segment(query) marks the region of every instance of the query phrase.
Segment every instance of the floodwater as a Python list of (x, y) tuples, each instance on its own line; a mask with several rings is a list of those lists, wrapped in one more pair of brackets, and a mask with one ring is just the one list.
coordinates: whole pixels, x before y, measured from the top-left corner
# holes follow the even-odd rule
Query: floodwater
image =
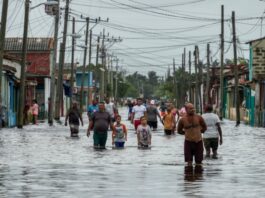
[(252, 128), (242, 124), (236, 128), (234, 122), (224, 120), (222, 124), (224, 144), (219, 147), (219, 159), (215, 160), (211, 159), (204, 160), (203, 171), (194, 167), (193, 170), (188, 170), (185, 166), (183, 154), (183, 136), (177, 135), (170, 137), (163, 136), (161, 124), (158, 131), (153, 133), (151, 150), (138, 150), (136, 146), (136, 136), (130, 123), (126, 119), (126, 109), (121, 109), (124, 122), (129, 129), (128, 141), (125, 149), (121, 150), (112, 149), (110, 135), (107, 144), (107, 150), (95, 151), (92, 147), (92, 136), (87, 139), (86, 134), (87, 123), (80, 129), (80, 139), (69, 138), (69, 128), (61, 125), (50, 127), (46, 124), (32, 125), (26, 126), (23, 130), (15, 129), (1, 129), (0, 134), (0, 198), (12, 197), (20, 198), (43, 197), (56, 198), (61, 197), (72, 198), (93, 197), (97, 198), (110, 197), (130, 197), (134, 198), (143, 197), (265, 197), (265, 191), (265, 142), (265, 128)]

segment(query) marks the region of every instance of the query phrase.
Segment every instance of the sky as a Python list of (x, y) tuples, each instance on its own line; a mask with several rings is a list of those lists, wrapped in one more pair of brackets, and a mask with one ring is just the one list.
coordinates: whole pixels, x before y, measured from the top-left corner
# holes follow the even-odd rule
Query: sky
[[(107, 49), (107, 53), (114, 55), (119, 59), (118, 66), (130, 74), (137, 72), (141, 74), (146, 74), (150, 71), (155, 71), (158, 76), (164, 76), (170, 66), (172, 69), (173, 57), (176, 61), (177, 67), (180, 66), (183, 51), (186, 47), (186, 66), (188, 63), (188, 52), (193, 53), (195, 45), (198, 45), (200, 52), (200, 60), (206, 63), (206, 45), (210, 42), (212, 61), (220, 58), (221, 5), (224, 5), (225, 15), (225, 58), (232, 59), (233, 55), (231, 14), (235, 10), (238, 52), (238, 56), (248, 59), (248, 48), (247, 41), (253, 40), (264, 36), (265, 30), (263, 26), (263, 20), (265, 8), (265, 1), (257, 0), (150, 0), (70, 0), (70, 16), (79, 19), (82, 14), (85, 17), (96, 18), (101, 17), (102, 20), (110, 19), (108, 22), (101, 22), (95, 25), (91, 24), (93, 28), (93, 41), (92, 62), (95, 63), (96, 37), (104, 30), (110, 37), (121, 38), (122, 42), (106, 44)], [(46, 14), (44, 10), (44, 6), (40, 6), (30, 11), (29, 37), (52, 37), (54, 30), (54, 18)], [(24, 0), (9, 0), (9, 4), (7, 28), (7, 37), (22, 37), (23, 31)], [(83, 35), (77, 42), (77, 46), (84, 44), (84, 39), (85, 23), (79, 22), (76, 25), (76, 31)], [(70, 62), (71, 58), (70, 47), (71, 49), (71, 38), (68, 36), (67, 42), (66, 58), (65, 62)], [(60, 38), (62, 35), (65, 1), (61, 1)], [(82, 63), (84, 54), (82, 49), (76, 46), (76, 61)], [(47, 1), (44, 0), (31, 0), (31, 7)], [(68, 32), (71, 33), (71, 24), (69, 21)]]

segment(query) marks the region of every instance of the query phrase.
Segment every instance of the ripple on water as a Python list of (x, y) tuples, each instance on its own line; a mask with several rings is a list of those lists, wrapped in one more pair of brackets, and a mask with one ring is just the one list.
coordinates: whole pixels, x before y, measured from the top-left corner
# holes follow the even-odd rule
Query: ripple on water
[[(80, 139), (69, 138), (69, 128), (57, 124), (53, 127), (48, 127), (47, 123), (36, 126), (31, 125), (22, 130), (15, 129), (3, 129), (0, 134), (0, 197), (101, 197), (188, 197), (265, 197), (264, 182), (265, 175), (264, 170), (265, 158), (264, 129), (245, 126), (234, 127), (234, 122), (224, 121), (222, 125), (224, 136), (224, 144), (219, 147), (219, 160), (208, 159), (204, 161), (203, 170), (193, 168), (188, 170), (185, 166), (183, 152), (183, 136), (177, 135), (168, 137), (164, 136), (161, 123), (158, 131), (153, 133), (151, 150), (137, 150), (136, 136), (132, 126), (128, 121), (124, 120), (129, 129), (125, 150), (112, 149), (109, 133), (106, 151), (95, 151), (92, 146), (93, 142), (92, 137), (87, 138), (85, 134), (87, 125), (80, 128)], [(126, 114), (125, 109), (121, 109), (121, 113), (124, 118)]]

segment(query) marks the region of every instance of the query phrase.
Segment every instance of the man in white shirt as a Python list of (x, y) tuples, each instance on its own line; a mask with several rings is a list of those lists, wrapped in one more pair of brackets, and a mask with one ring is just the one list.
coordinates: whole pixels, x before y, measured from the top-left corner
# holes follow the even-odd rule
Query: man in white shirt
[(213, 154), (212, 158), (217, 159), (217, 151), (219, 143), (220, 143), (221, 146), (223, 142), (222, 135), (222, 131), (220, 125), (220, 121), (219, 116), (212, 112), (213, 108), (212, 105), (207, 105), (205, 109), (205, 112), (202, 116), (207, 126), (207, 130), (204, 132), (203, 137), (204, 145), (206, 152), (206, 157), (210, 157), (211, 148), (213, 153)]
[(110, 114), (112, 122), (115, 122), (115, 111), (116, 107), (115, 107), (114, 103), (110, 102), (109, 98), (106, 98), (105, 101), (105, 108), (106, 112), (108, 112)]
[(137, 100), (137, 105), (134, 106), (132, 110), (131, 123), (134, 124), (135, 129), (136, 131), (138, 127), (141, 123), (140, 119), (142, 116), (146, 116), (146, 107), (142, 105), (142, 100), (143, 99), (139, 98)]

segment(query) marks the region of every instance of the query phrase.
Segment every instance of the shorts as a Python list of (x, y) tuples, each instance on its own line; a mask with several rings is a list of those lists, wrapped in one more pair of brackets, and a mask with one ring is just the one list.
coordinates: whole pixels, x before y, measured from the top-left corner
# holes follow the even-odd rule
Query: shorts
[(195, 157), (195, 161), (198, 165), (199, 164), (202, 162), (203, 158), (203, 142), (202, 140), (198, 142), (193, 142), (185, 140), (184, 145), (184, 152), (185, 162), (192, 162), (193, 160), (193, 156)]
[(151, 146), (147, 145), (140, 143), (138, 146), (139, 149), (149, 149), (150, 147)]
[(212, 150), (217, 150), (218, 148), (219, 139), (217, 138), (204, 138), (203, 140), (205, 149), (208, 150), (210, 150), (212, 147)]
[(71, 137), (75, 137), (78, 136), (79, 130), (79, 125), (70, 124)]
[(141, 121), (139, 120), (134, 120), (134, 126), (136, 131), (138, 127), (141, 123)]
[(125, 142), (115, 142), (115, 147), (118, 148), (124, 148), (124, 146)]
[(166, 129), (164, 130), (165, 134), (166, 135), (170, 135), (174, 134), (173, 130)]
[(94, 144), (94, 148), (105, 149), (105, 147), (107, 139), (107, 132), (95, 132), (95, 130), (93, 136)]
[(157, 129), (157, 121), (148, 121), (147, 124), (151, 127), (149, 128)]

